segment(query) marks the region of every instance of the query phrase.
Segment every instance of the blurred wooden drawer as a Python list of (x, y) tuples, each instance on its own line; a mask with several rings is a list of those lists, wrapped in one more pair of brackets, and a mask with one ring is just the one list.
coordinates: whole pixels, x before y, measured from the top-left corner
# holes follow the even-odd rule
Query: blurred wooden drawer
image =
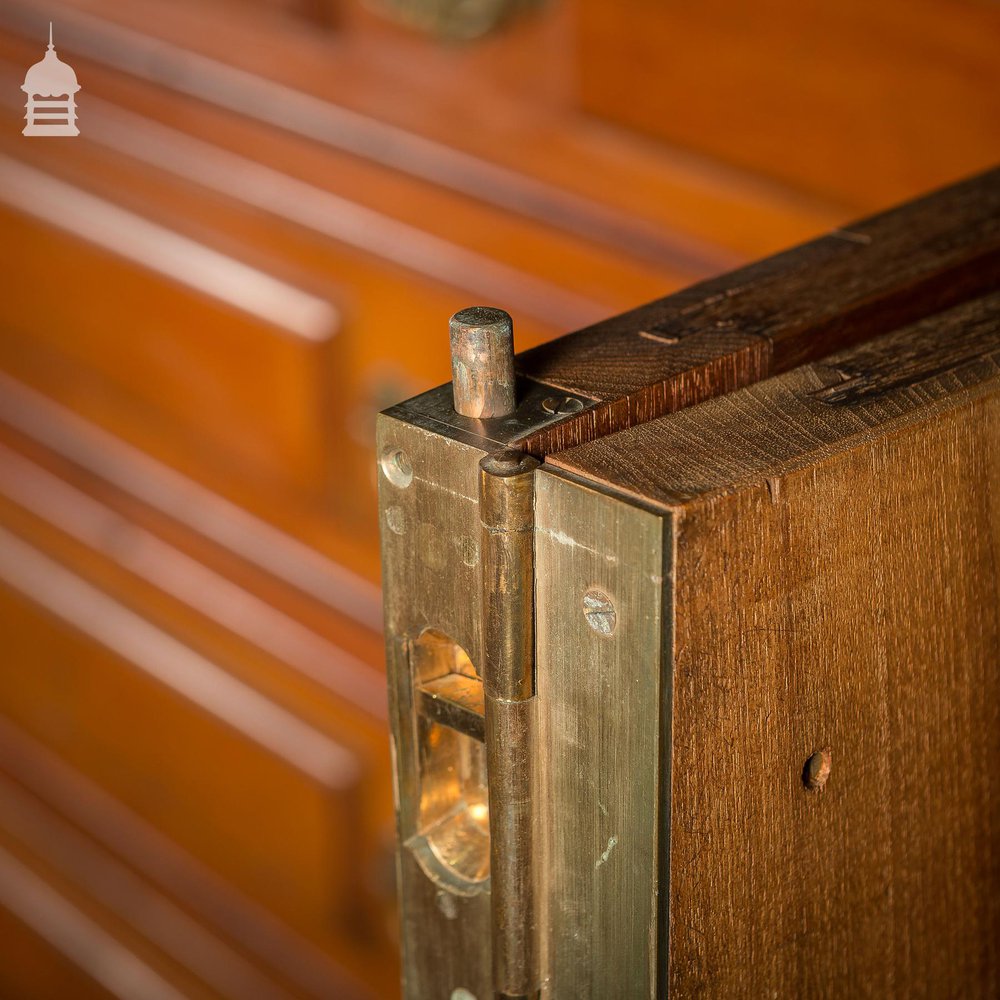
[(301, 490), (323, 479), (331, 384), (329, 358), (339, 319), (332, 304), (287, 282), (29, 166), (0, 157), (4, 207), (0, 219), (5, 235), (1, 264), (5, 276), (4, 333), (0, 340), (0, 363), (12, 373), (54, 395), (100, 423), (143, 433), (150, 451), (171, 457), (193, 446), (204, 465), (220, 464), (246, 476), (269, 477)]
[[(20, 916), (5, 908), (0, 899), (0, 938), (4, 943), (5, 962), (0, 963), (0, 995), (25, 1000), (47, 1000), (70, 991), (76, 1000), (111, 1000), (114, 995), (86, 973), (55, 945), (51, 944)], [(13, 859), (5, 865), (7, 858), (0, 856), (0, 871), (5, 867), (6, 883), (17, 891), (20, 908), (33, 901), (25, 890), (25, 883), (46, 895), (46, 887)], [(16, 883), (11, 878), (12, 872), (22, 876)]]
[(342, 937), (358, 897), (355, 845), (365, 838), (355, 793), (361, 764), (348, 749), (258, 693), (13, 536), (3, 533), (0, 549), (0, 576), (7, 585), (0, 596), (0, 618), (18, 627), (7, 629), (5, 664), (0, 674), (0, 712), (201, 860), (296, 927), (316, 937)]
[(884, 0), (878, 4), (849, 0), (834, 4), (777, 0), (762, 10), (728, 0), (681, 4), (634, 0), (613, 4), (600, 0), (578, 0), (579, 32), (577, 36), (580, 96), (584, 109), (859, 210), (875, 210), (994, 165), (1000, 154), (1000, 7), (977, 0)]

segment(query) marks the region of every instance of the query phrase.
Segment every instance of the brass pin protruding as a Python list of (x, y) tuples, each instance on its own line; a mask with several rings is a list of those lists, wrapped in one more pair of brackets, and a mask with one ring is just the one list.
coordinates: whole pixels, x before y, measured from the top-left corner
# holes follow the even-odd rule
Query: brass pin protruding
[(473, 306), (455, 313), (450, 320), (450, 339), (453, 381), (454, 409), (460, 414), (474, 419), (509, 416), (515, 410), (515, 387), (512, 319), (506, 311), (486, 306)]

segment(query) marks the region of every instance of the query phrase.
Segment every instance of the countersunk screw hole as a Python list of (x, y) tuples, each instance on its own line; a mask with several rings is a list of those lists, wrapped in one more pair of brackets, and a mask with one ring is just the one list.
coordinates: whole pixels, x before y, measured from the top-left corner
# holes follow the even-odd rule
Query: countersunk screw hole
[(545, 399), (542, 404), (542, 408), (546, 413), (556, 415), (563, 415), (575, 413), (581, 411), (584, 405), (581, 400), (571, 397), (565, 397), (553, 396)]
[(832, 753), (831, 748), (827, 747), (813, 753), (806, 761), (802, 774), (802, 780), (805, 787), (810, 791), (819, 792), (823, 791), (830, 775), (832, 764)]
[(604, 636), (610, 636), (614, 633), (617, 623), (617, 613), (613, 602), (606, 594), (599, 590), (592, 588), (585, 593), (582, 600), (584, 613), (588, 623), (593, 630)]
[(390, 448), (383, 452), (380, 462), (381, 469), (388, 480), (397, 487), (405, 488), (409, 486), (413, 477), (413, 471), (407, 455), (400, 449)]

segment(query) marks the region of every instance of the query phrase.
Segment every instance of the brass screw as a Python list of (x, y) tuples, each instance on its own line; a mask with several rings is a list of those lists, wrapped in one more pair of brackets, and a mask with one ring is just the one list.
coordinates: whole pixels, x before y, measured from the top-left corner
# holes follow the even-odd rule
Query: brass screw
[(584, 403), (580, 400), (572, 397), (563, 397), (553, 396), (545, 399), (542, 404), (543, 410), (547, 413), (555, 415), (563, 415), (582, 411)]
[(604, 636), (610, 636), (614, 633), (617, 623), (617, 613), (613, 602), (607, 595), (596, 589), (590, 589), (583, 595), (583, 607), (585, 616), (588, 623), (593, 630)]
[(413, 471), (408, 457), (403, 450), (390, 447), (384, 451), (380, 459), (380, 465), (384, 475), (395, 486), (399, 488), (405, 488), (409, 486), (413, 477)]

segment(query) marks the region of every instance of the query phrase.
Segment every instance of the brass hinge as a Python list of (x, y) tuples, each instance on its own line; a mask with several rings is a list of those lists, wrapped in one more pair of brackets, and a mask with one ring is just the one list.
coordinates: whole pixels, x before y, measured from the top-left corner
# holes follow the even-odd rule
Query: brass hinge
[(535, 835), (538, 797), (533, 765), (535, 680), (534, 673), (533, 473), (539, 461), (518, 451), (506, 450), (484, 458), (480, 464), (480, 512), (482, 524), (482, 590), (486, 740), (489, 784), (492, 934), (494, 994), (504, 999), (537, 997), (540, 985), (535, 897)]
[[(499, 310), (479, 307), (456, 314), (451, 325), (454, 382), (380, 414), (378, 435), (383, 577), (399, 842), (397, 865), (401, 895), (404, 994), (410, 1000), (436, 997), (511, 1000), (538, 997), (541, 989), (539, 924), (536, 912), (539, 820), (535, 727), (533, 509), (537, 460), (517, 448), (518, 440), (592, 402), (535, 382), (514, 378), (511, 318)], [(550, 405), (554, 391), (561, 401), (578, 400), (571, 409)]]

